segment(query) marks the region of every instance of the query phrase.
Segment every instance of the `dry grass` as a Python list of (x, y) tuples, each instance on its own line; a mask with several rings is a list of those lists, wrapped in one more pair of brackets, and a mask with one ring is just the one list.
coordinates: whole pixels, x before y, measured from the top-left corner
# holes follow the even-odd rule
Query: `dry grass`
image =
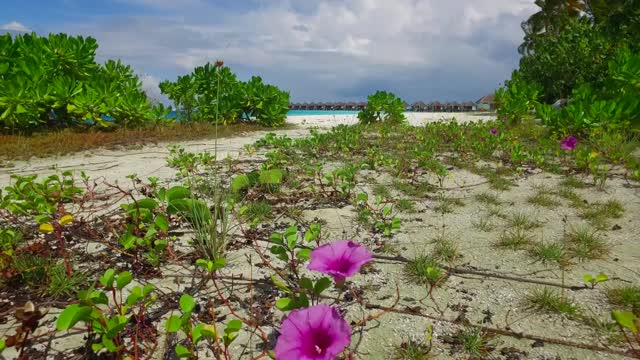
[[(174, 141), (182, 141), (216, 137), (214, 124), (206, 123), (183, 124), (178, 123), (168, 126), (135, 129), (117, 129), (110, 131), (67, 129), (36, 134), (31, 136), (15, 135), (0, 135), (0, 160), (25, 160), (35, 157), (44, 157), (69, 154), (82, 151), (99, 148), (111, 149), (121, 147), (129, 147), (140, 146), (145, 144)], [(235, 124), (218, 127), (218, 137), (230, 137), (253, 131), (265, 130), (267, 128), (246, 124)]]

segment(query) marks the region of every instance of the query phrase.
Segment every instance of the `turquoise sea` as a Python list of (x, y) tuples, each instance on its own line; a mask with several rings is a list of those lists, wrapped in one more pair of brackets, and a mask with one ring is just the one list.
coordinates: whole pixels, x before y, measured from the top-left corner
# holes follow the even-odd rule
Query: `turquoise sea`
[[(337, 110), (289, 110), (286, 116), (304, 116), (325, 115), (357, 115), (359, 111)], [(177, 117), (177, 112), (173, 111), (166, 117), (172, 119)]]

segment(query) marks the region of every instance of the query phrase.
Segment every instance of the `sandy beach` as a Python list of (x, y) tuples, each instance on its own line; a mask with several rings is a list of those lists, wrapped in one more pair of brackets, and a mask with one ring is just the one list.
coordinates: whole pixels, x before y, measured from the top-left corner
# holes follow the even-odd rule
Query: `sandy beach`
[[(179, 145), (192, 152), (214, 151), (214, 139), (201, 140), (173, 143), (160, 143), (156, 145), (147, 145), (137, 149), (126, 149), (118, 150), (96, 149), (58, 157), (32, 159), (28, 161), (12, 161), (12, 166), (5, 168), (0, 168), (0, 188), (11, 184), (11, 175), (26, 175), (37, 174), (41, 176), (45, 176), (66, 171), (84, 171), (94, 179), (100, 179), (111, 183), (118, 182), (123, 184), (129, 182), (127, 175), (136, 174), (142, 179), (154, 176), (162, 179), (171, 177), (175, 171), (167, 166), (166, 159), (169, 155), (169, 146), (174, 145)], [(312, 115), (310, 116), (291, 116), (287, 118), (287, 123), (295, 126), (286, 130), (278, 129), (271, 131), (258, 131), (232, 137), (222, 138), (218, 141), (218, 157), (222, 159), (228, 156), (235, 157), (244, 149), (245, 145), (250, 145), (269, 132), (292, 137), (307, 135), (310, 128), (316, 128), (328, 129), (334, 126), (356, 124), (358, 120), (356, 115)], [(494, 120), (496, 116), (476, 113), (406, 113), (407, 119), (411, 125), (420, 126), (430, 122), (454, 119), (459, 122), (483, 121)]]

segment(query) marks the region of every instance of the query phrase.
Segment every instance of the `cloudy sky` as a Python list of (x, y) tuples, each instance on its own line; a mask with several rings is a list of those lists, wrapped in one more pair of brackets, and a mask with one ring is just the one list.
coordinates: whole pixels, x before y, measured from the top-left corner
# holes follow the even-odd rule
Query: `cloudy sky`
[(265, 80), (291, 92), (292, 101), (364, 100), (367, 94), (379, 89), (393, 91), (408, 101), (425, 100), (467, 101), (476, 100), (498, 87), (517, 65), (518, 57), (516, 49), (522, 38), (520, 23), (536, 10), (532, 0), (100, 0), (3, 0), (0, 15), (0, 32), (63, 32), (95, 37), (99, 41), (98, 61), (118, 57), (135, 68), (150, 91), (156, 88), (159, 81), (189, 72), (196, 66), (221, 58), (244, 80), (255, 74), (262, 76)]

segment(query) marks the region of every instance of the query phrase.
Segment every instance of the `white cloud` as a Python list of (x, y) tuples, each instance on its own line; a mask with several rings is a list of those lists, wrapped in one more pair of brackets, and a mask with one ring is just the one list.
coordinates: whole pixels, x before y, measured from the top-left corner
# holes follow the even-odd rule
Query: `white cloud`
[(15, 21), (11, 21), (13, 22), (10, 22), (0, 26), (0, 30), (16, 32), (23, 32), (21, 33), (31, 32), (31, 30), (24, 25), (18, 22)]
[(160, 102), (167, 103), (168, 105), (169, 101), (164, 94), (162, 94), (159, 87), (160, 80), (156, 77), (152, 75), (148, 74), (138, 75), (142, 83), (142, 89), (147, 95), (153, 103)]
[(184, 73), (201, 64), (221, 58), (243, 77), (253, 74), (264, 75), (265, 79), (291, 90), (293, 100), (334, 100), (340, 98), (363, 98), (371, 88), (389, 87), (409, 98), (429, 100), (439, 97), (443, 99), (471, 100), (492, 90), (510, 74), (518, 58), (516, 49), (522, 37), (519, 23), (536, 10), (531, 0), (341, 0), (324, 0), (306, 3), (304, 11), (299, 11), (299, 0), (251, 1), (252, 5), (242, 9), (224, 9), (200, 0), (118, 0), (156, 9), (175, 5), (171, 17), (137, 16), (98, 19), (82, 26), (70, 26), (77, 32), (95, 36), (100, 43), (99, 55), (106, 58), (120, 57), (137, 68), (155, 75)]

